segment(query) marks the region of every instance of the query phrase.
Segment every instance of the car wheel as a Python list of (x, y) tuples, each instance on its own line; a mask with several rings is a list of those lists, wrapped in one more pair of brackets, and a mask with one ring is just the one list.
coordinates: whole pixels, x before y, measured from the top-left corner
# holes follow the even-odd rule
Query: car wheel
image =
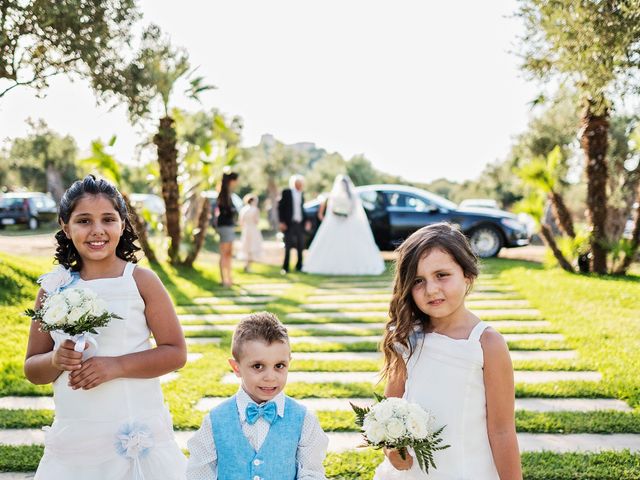
[(28, 222), (28, 228), (31, 230), (35, 230), (38, 228), (39, 224), (38, 220), (34, 217), (31, 217)]
[(481, 258), (489, 258), (497, 255), (502, 246), (502, 241), (500, 233), (495, 228), (489, 227), (481, 227), (472, 231), (470, 238), (470, 244), (477, 255)]

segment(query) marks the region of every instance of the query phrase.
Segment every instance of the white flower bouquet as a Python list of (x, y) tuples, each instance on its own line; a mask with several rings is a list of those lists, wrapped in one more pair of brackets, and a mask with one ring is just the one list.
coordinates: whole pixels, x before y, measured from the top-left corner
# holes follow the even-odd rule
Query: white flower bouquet
[(364, 408), (351, 404), (356, 416), (356, 424), (361, 427), (365, 442), (364, 446), (369, 446), (379, 449), (384, 447), (397, 449), (402, 458), (406, 460), (407, 448), (412, 448), (419, 465), (424, 472), (428, 473), (430, 467), (436, 468), (433, 456), (435, 451), (447, 449), (450, 445), (442, 445), (441, 433), (445, 427), (434, 430), (433, 426), (434, 420), (433, 416), (416, 403), (410, 403), (400, 398), (386, 398), (376, 395), (378, 402), (372, 406)]
[(334, 214), (338, 216), (347, 217), (351, 213), (352, 207), (352, 200), (347, 196), (333, 196), (331, 199), (331, 209)]
[[(86, 288), (69, 288), (46, 296), (42, 306), (39, 310), (27, 309), (25, 314), (40, 323), (40, 330), (44, 332), (60, 331), (70, 336), (75, 343), (74, 351), (84, 352), (86, 342), (92, 340), (88, 334), (97, 334), (96, 328), (106, 326), (112, 318), (122, 318), (114, 313), (108, 312), (106, 302), (98, 297), (94, 291)], [(92, 342), (96, 347), (95, 341)]]

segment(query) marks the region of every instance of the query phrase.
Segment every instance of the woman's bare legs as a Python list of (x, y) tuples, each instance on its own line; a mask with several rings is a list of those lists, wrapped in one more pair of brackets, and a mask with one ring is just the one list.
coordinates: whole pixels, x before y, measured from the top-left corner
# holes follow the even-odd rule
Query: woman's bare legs
[(221, 275), (222, 285), (229, 288), (232, 284), (232, 252), (233, 242), (225, 242), (220, 244), (220, 269)]

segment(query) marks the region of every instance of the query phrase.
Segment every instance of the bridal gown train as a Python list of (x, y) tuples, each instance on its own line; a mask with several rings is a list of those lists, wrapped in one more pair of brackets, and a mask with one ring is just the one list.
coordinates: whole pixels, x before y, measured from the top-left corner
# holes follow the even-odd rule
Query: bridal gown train
[(364, 210), (357, 196), (354, 192), (354, 203), (348, 216), (336, 215), (333, 211), (334, 198), (330, 198), (327, 205), (325, 218), (320, 225), (305, 258), (303, 271), (308, 273), (332, 275), (378, 275), (384, 272), (384, 261), (376, 244)]

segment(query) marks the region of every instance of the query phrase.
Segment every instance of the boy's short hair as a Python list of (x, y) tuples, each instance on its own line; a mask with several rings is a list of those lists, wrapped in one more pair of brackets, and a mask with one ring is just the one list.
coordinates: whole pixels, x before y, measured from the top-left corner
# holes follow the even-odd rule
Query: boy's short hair
[(232, 355), (237, 362), (239, 359), (243, 344), (249, 341), (261, 341), (269, 345), (275, 342), (289, 343), (288, 333), (286, 328), (274, 314), (265, 311), (251, 314), (241, 320), (235, 329), (232, 340)]

